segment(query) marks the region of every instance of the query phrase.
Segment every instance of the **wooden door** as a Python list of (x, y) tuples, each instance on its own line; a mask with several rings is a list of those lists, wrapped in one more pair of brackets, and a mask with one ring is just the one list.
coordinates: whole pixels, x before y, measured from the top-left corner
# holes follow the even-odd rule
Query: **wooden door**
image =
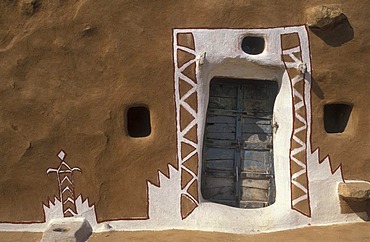
[(208, 200), (219, 203), (236, 207), (249, 208), (265, 207), (273, 203), (275, 198), (275, 191), (273, 161), (272, 125), (273, 107), (278, 88), (277, 83), (272, 81), (254, 80), (239, 80), (224, 78), (215, 78), (211, 81), (210, 90), (210, 95), (207, 113), (203, 153), (202, 188), (203, 197)]

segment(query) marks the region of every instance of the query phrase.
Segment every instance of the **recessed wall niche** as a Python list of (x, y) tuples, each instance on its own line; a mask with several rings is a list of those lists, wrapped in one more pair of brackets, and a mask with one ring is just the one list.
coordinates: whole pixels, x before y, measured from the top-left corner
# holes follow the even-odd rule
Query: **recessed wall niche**
[(338, 103), (332, 103), (330, 104), (326, 104), (324, 107), (324, 126), (327, 133), (341, 133), (345, 130), (349, 120), (351, 113), (352, 109), (352, 105), (348, 104)]
[(134, 107), (130, 107), (127, 111), (127, 131), (129, 136), (136, 138), (149, 136), (151, 133), (150, 110), (147, 107), (143, 106), (136, 106)]

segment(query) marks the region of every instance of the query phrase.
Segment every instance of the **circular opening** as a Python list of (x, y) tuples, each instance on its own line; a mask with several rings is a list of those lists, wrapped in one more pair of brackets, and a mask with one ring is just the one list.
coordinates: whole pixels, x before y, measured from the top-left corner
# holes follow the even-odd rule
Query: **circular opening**
[(257, 55), (262, 53), (265, 47), (265, 41), (263, 37), (251, 36), (247, 36), (243, 38), (242, 43), (242, 50), (246, 53), (252, 55)]

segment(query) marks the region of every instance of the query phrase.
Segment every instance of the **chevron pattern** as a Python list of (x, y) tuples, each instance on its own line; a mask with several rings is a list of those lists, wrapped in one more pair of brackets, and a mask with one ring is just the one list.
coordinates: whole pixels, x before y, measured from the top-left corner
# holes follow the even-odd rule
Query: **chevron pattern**
[(74, 171), (81, 171), (79, 167), (72, 168), (64, 161), (66, 154), (62, 149), (58, 155), (60, 161), (60, 165), (56, 168), (50, 168), (47, 170), (47, 174), (54, 172), (57, 174), (60, 196), (61, 201), (63, 210), (63, 217), (72, 217), (77, 215), (77, 211), (75, 203), (74, 191), (74, 187), (72, 175)]
[(61, 196), (63, 209), (64, 217), (72, 217), (76, 215), (77, 213), (74, 196), (74, 186), (72, 182), (72, 174), (67, 167), (63, 167), (64, 172), (59, 174), (59, 179), (61, 179), (60, 186), (62, 197)]
[(198, 195), (198, 145), (197, 122), (198, 113), (196, 69), (196, 58), (194, 40), (192, 33), (177, 33), (174, 37), (174, 53), (175, 75), (175, 91), (178, 148), (178, 155), (179, 167), (181, 174), (181, 215), (183, 220), (189, 216), (199, 204)]
[(298, 33), (293, 33), (291, 34), (285, 34), (281, 35), (282, 55), (282, 59), (285, 65), (290, 80), (292, 93), (293, 113), (293, 128), (290, 149), (291, 193), (291, 205), (293, 209), (309, 217), (311, 216), (307, 170), (307, 112), (304, 98), (305, 96), (305, 72), (304, 68), (299, 71), (300, 67), (304, 67), (304, 63), (302, 61), (302, 56), (300, 43)]

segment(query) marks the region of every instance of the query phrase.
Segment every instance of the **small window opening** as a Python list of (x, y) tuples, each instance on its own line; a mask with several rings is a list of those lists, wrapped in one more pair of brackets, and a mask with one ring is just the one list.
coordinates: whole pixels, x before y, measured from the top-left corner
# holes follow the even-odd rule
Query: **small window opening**
[(352, 106), (347, 104), (341, 104), (336, 103), (332, 104), (326, 104), (324, 107), (324, 126), (327, 133), (342, 133), (345, 129), (347, 125), (352, 109)]
[(246, 36), (242, 41), (242, 50), (246, 53), (252, 55), (257, 55), (262, 53), (265, 47), (265, 41), (263, 37), (250, 36)]
[(127, 129), (129, 136), (134, 137), (144, 137), (149, 136), (151, 132), (150, 117), (150, 113), (148, 108), (141, 106), (139, 107), (130, 107), (127, 112)]

